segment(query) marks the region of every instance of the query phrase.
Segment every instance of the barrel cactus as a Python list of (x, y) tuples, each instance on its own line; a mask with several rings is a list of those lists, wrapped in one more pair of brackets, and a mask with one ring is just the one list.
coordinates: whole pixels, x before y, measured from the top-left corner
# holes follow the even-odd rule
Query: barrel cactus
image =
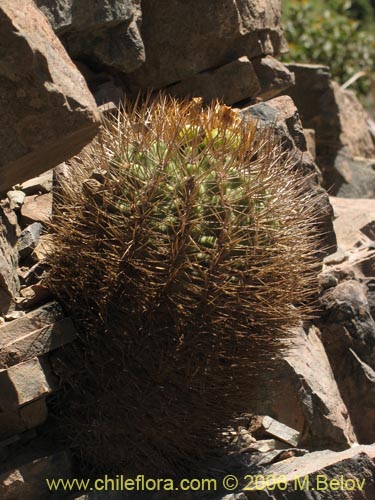
[(243, 122), (237, 113), (217, 103), (203, 109), (199, 101), (183, 102), (167, 98), (121, 110), (106, 122), (99, 137), (70, 163), (68, 178), (62, 180), (56, 202), (53, 226), (54, 248), (49, 258), (50, 270), (48, 281), (57, 296), (76, 320), (80, 335), (69, 355), (71, 370), (67, 372), (65, 383), (68, 393), (62, 417), (72, 446), (86, 464), (101, 470), (119, 472), (130, 466), (136, 471), (175, 472), (220, 446), (225, 437), (225, 430), (241, 412), (249, 411), (275, 360), (291, 344), (293, 327), (310, 313), (310, 302), (316, 290), (316, 209), (306, 189), (306, 180), (282, 150), (269, 130), (259, 128), (252, 121)]

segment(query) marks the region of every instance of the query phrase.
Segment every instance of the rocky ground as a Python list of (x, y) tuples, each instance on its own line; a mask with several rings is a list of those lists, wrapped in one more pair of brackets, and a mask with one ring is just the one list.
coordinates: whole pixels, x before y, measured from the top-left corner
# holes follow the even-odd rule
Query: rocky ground
[[(257, 419), (244, 417), (230, 435), (237, 458), (211, 467), (220, 469), (218, 474), (287, 476), (285, 490), (240, 491), (246, 484), (240, 483), (235, 494), (219, 491), (209, 498), (238, 499), (375, 499), (375, 135), (375, 126), (353, 93), (346, 91), (331, 81), (327, 67), (312, 65), (283, 65), (275, 58), (286, 49), (280, 22), (279, 0), (233, 1), (203, 2), (198, 12), (193, 1), (138, 1), (44, 1), (25, 0), (25, 9), (17, 9), (11, 0), (4, 0), (0, 5), (1, 47), (6, 55), (0, 67), (0, 98), (4, 109), (0, 119), (0, 483), (1, 500), (28, 500), (58, 498), (46, 490), (45, 477), (74, 477), (74, 465), (69, 450), (54, 441), (49, 409), (64, 375), (64, 345), (75, 341), (75, 325), (40, 282), (46, 269), (44, 260), (49, 243), (48, 225), (53, 209), (53, 191), (58, 170), (96, 135), (102, 112), (144, 90), (163, 89), (176, 96), (202, 96), (207, 102), (215, 96), (238, 109), (244, 118), (257, 118), (259, 126), (272, 126), (286, 151), (306, 175), (306, 186), (320, 210), (322, 272), (319, 277), (321, 288), (316, 317), (298, 328), (296, 345), (280, 366), (279, 382), (256, 408)], [(296, 490), (296, 479), (308, 476), (312, 482), (319, 476), (364, 481), (362, 491), (357, 485), (352, 489)], [(73, 494), (69, 499), (128, 498), (123, 494)], [(186, 496), (142, 495), (130, 498), (190, 498)]]

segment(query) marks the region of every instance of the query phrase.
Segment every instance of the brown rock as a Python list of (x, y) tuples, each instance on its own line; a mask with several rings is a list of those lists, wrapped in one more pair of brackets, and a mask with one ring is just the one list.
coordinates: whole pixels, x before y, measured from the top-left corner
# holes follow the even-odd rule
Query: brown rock
[(0, 438), (4, 439), (10, 436), (21, 433), (41, 425), (46, 421), (48, 414), (47, 406), (44, 398), (40, 398), (13, 411), (2, 413), (0, 411)]
[(228, 105), (234, 104), (242, 100), (255, 98), (260, 93), (260, 86), (252, 65), (248, 58), (244, 56), (214, 70), (202, 72), (175, 85), (168, 87), (168, 93), (177, 97), (202, 97), (205, 103), (217, 99)]
[(26, 226), (35, 222), (46, 223), (50, 221), (52, 213), (52, 193), (45, 193), (47, 194), (27, 196), (25, 199), (21, 209), (21, 213), (22, 221), (23, 225)]
[(65, 318), (57, 322), (37, 330), (31, 330), (28, 334), (16, 337), (10, 342), (3, 343), (1, 336), (1, 327), (0, 330), (0, 368), (6, 368), (25, 361), (33, 357), (39, 356), (70, 342), (76, 337), (76, 331), (73, 323), (70, 318)]
[(323, 313), (321, 323), (322, 340), (343, 399), (349, 412), (355, 433), (361, 443), (371, 443), (375, 441), (375, 323), (370, 310), (367, 295), (366, 285), (354, 280), (346, 280), (333, 289), (328, 290), (322, 297)]
[[(374, 499), (375, 483), (375, 446), (357, 446), (338, 453), (327, 450), (310, 453), (300, 457), (294, 457), (275, 463), (260, 471), (261, 476), (268, 478), (268, 488), (260, 488), (254, 491), (244, 491), (244, 497), (253, 500), (283, 500), (289, 498), (296, 500), (316, 499), (333, 500), (337, 499), (344, 500), (370, 500)], [(251, 474), (256, 477), (257, 471), (252, 470)], [(281, 483), (279, 487), (275, 482)]]
[(11, 0), (5, 0), (1, 3), (0, 16), (0, 27), (2, 35), (0, 42), (0, 49), (3, 55), (0, 72), (1, 104), (2, 111), (0, 125), (1, 132), (0, 192), (6, 191), (11, 186), (32, 177), (52, 167), (78, 153), (95, 135), (98, 129), (99, 116), (96, 111), (95, 104), (82, 76), (72, 62), (59, 41), (54, 34), (47, 20), (31, 0), (25, 0), (21, 9)]
[(372, 169), (375, 162), (375, 142), (368, 125), (369, 116), (353, 92), (341, 88), (337, 83), (330, 80), (329, 69), (325, 66), (301, 64), (288, 64), (288, 68), (295, 74), (296, 82), (295, 86), (287, 90), (299, 109), (304, 127), (314, 129), (316, 133), (317, 161), (323, 172), (325, 184), (333, 195), (358, 198), (375, 197), (375, 174)]
[(306, 140), (307, 145), (307, 149), (314, 160), (315, 162), (316, 160), (316, 136), (315, 131), (314, 129), (310, 129), (304, 128), (304, 133)]
[(61, 307), (58, 303), (53, 301), (38, 308), (32, 311), (20, 318), (5, 324), (0, 329), (0, 344), (2, 345), (14, 342), (19, 338), (26, 336), (31, 332), (45, 328), (63, 319), (65, 317)]
[(50, 479), (54, 478), (56, 479), (61, 478), (65, 479), (71, 477), (71, 460), (69, 455), (65, 450), (52, 455), (38, 458), (29, 463), (23, 464), (16, 468), (0, 475), (0, 495), (3, 500), (47, 500), (51, 498), (51, 492), (48, 488), (46, 478)]
[(337, 449), (345, 448), (357, 440), (353, 430), (352, 424), (338, 387), (326, 353), (320, 338), (320, 332), (316, 327), (312, 327), (306, 331), (301, 328), (294, 346), (286, 357), (280, 371), (280, 381), (273, 397), (271, 409), (275, 417), (281, 422), (302, 433), (300, 444), (333, 447)]
[(14, 298), (18, 295), (19, 289), (19, 282), (17, 274), (17, 269), (18, 255), (16, 243), (17, 243), (17, 237), (15, 228), (8, 221), (1, 207), (0, 210), (0, 314), (6, 314), (14, 302)]
[(33, 195), (47, 193), (51, 192), (52, 188), (53, 180), (53, 170), (50, 170), (34, 178), (24, 182), (21, 186), (22, 191), (28, 196)]
[(337, 238), (338, 245), (344, 250), (349, 250), (361, 243), (364, 244), (368, 238), (361, 232), (361, 228), (375, 220), (375, 200), (359, 199), (351, 199), (335, 197), (330, 197), (330, 201), (334, 211), (334, 228)]
[(0, 385), (1, 389), (0, 396), (0, 412), (6, 413), (15, 410), (19, 407), (49, 394), (56, 388), (56, 381), (51, 373), (49, 365), (45, 361), (41, 362), (38, 358), (34, 358), (25, 362), (15, 365), (8, 369), (0, 371)]
[(52, 298), (52, 293), (49, 288), (43, 285), (37, 283), (22, 289), (20, 293), (21, 297), (17, 298), (17, 302), (22, 308), (28, 309), (39, 306), (43, 303), (46, 302)]
[(261, 85), (260, 97), (264, 100), (267, 100), (277, 96), (283, 91), (292, 86), (295, 81), (293, 72), (292, 74), (285, 65), (270, 55), (266, 56), (267, 57), (253, 59), (252, 62), (255, 72)]
[(142, 36), (147, 56), (144, 64), (133, 72), (126, 75), (126, 83), (136, 93), (141, 89), (151, 88), (156, 89), (182, 81), (204, 71), (220, 67), (239, 57), (246, 56), (251, 60), (255, 57), (270, 54), (277, 54), (286, 47), (280, 24), (281, 14), (281, 2), (277, 0), (249, 0), (238, 2), (231, 0), (202, 0), (198, 6), (195, 0), (186, 0), (182, 2), (178, 0), (144, 0), (142, 4)]

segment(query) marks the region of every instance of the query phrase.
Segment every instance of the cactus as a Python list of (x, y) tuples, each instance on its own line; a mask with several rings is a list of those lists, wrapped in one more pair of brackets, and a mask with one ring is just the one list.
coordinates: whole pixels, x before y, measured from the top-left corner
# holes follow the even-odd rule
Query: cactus
[(76, 321), (81, 333), (70, 354), (71, 372), (67, 373), (65, 384), (69, 390), (62, 417), (69, 440), (84, 463), (101, 470), (119, 472), (130, 466), (136, 471), (176, 472), (225, 443), (225, 430), (241, 412), (249, 411), (274, 362), (292, 342), (292, 328), (311, 313), (311, 300), (316, 290), (317, 258), (316, 206), (310, 199), (304, 178), (268, 130), (258, 128), (256, 122), (243, 122), (237, 113), (217, 103), (203, 109), (199, 101), (183, 102), (163, 97), (156, 101), (126, 110), (107, 120), (99, 137), (70, 163), (70, 176), (62, 182), (53, 223), (54, 249), (50, 256), (49, 284)]

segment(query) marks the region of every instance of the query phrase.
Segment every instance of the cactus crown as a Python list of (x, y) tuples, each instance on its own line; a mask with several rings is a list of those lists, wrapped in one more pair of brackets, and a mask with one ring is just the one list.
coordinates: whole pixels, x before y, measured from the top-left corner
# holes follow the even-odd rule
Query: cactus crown
[(142, 470), (174, 470), (215, 446), (236, 413), (251, 410), (260, 379), (291, 341), (291, 329), (309, 313), (309, 302), (316, 289), (316, 209), (306, 190), (306, 181), (283, 152), (269, 130), (257, 128), (256, 123), (242, 121), (237, 113), (217, 103), (203, 110), (199, 101), (183, 102), (163, 97), (154, 102), (120, 112), (105, 123), (101, 135), (72, 162), (68, 178), (62, 181), (54, 219), (54, 250), (49, 259), (51, 267), (49, 282), (56, 294), (77, 320), (81, 334), (71, 355), (74, 376), (68, 378), (70, 397), (65, 419), (74, 445), (91, 465), (118, 470), (130, 463)]

